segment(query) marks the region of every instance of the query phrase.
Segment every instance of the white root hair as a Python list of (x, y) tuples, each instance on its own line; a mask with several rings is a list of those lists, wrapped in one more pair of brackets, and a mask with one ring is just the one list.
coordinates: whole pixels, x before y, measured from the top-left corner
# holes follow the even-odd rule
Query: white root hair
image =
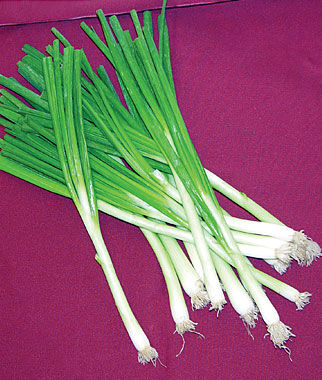
[(240, 315), (240, 319), (241, 318), (249, 333), (251, 336), (249, 329), (249, 328), (253, 328), (256, 326), (256, 322), (258, 319), (258, 310), (255, 306), (245, 314), (244, 315)]
[(195, 326), (198, 324), (189, 320), (185, 320), (187, 321), (181, 322), (176, 324), (176, 329), (174, 333), (179, 333), (177, 334), (182, 335), (186, 332), (194, 332), (195, 328)]
[(286, 272), (290, 265), (291, 260), (289, 263), (286, 263), (278, 259), (274, 259), (276, 260), (267, 260), (268, 264), (272, 266), (278, 273), (282, 275), (283, 274)]
[(208, 295), (207, 291), (203, 289), (192, 295), (191, 298), (192, 310), (197, 309), (195, 310), (201, 309), (207, 306), (210, 301), (209, 295)]
[(295, 335), (291, 332), (291, 328), (280, 321), (277, 322), (272, 324), (268, 326), (267, 325), (267, 330), (270, 336), (270, 338), (274, 345), (274, 347), (277, 347), (286, 350), (286, 352), (289, 352), (289, 349), (285, 346), (285, 342), (291, 337), (295, 337)]
[(220, 312), (221, 310), (222, 312), (224, 305), (228, 302), (224, 299), (222, 299), (215, 303), (213, 302), (211, 302), (211, 308), (210, 306), (209, 311), (216, 310), (217, 310), (217, 318)]
[(173, 334), (177, 333), (181, 336), (182, 340), (182, 346), (178, 354), (176, 354), (176, 358), (177, 357), (182, 353), (185, 346), (185, 340), (183, 336), (183, 335), (185, 332), (189, 332), (194, 333), (198, 335), (202, 338), (204, 339), (205, 338), (204, 335), (196, 331), (195, 330), (195, 326), (198, 324), (187, 319), (187, 321), (186, 321), (179, 323), (176, 324), (176, 329)]
[(321, 249), (319, 245), (315, 242), (309, 239), (307, 240), (306, 251), (306, 266), (307, 266), (311, 265), (314, 260), (321, 256)]
[(319, 245), (311, 239), (305, 235), (303, 230), (294, 232), (292, 243), (293, 242), (297, 248), (292, 257), (298, 261), (299, 265), (304, 266), (304, 265), (308, 266), (311, 265), (314, 260), (321, 256), (321, 249)]
[(290, 242), (288, 242), (277, 248), (275, 250), (276, 258), (281, 261), (288, 265), (290, 265), (290, 264), (292, 260), (292, 256), (290, 255), (294, 254), (294, 252), (296, 248), (294, 244)]
[(153, 347), (149, 346), (138, 352), (138, 362), (144, 365), (150, 362), (152, 362), (153, 365), (156, 366), (156, 362), (158, 358), (158, 354), (156, 350)]
[(296, 300), (295, 301), (296, 307), (297, 305), (297, 310), (302, 310), (306, 305), (310, 303), (310, 297), (313, 295), (308, 292), (302, 292), (304, 293), (299, 293), (299, 294)]

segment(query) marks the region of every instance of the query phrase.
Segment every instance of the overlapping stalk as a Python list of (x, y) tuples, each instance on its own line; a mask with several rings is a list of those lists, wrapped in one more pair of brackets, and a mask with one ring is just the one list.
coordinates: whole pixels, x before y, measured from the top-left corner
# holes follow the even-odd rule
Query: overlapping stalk
[[(197, 301), (192, 301), (195, 307), (204, 306), (210, 298), (213, 307), (220, 310), (225, 301), (217, 276), (217, 272), (235, 309), (249, 326), (254, 327), (257, 312), (253, 299), (262, 313), (274, 345), (282, 347), (291, 334), (290, 329), (279, 321), (278, 315), (261, 288), (260, 284), (267, 286), (294, 302), (300, 310), (308, 301), (310, 293), (300, 293), (295, 289), (255, 269), (241, 253), (256, 256), (256, 250), (261, 249), (269, 263), (275, 265), (288, 264), (292, 256), (302, 263), (309, 264), (320, 252), (319, 247), (299, 233), (295, 234), (296, 247), (289, 246), (277, 256), (275, 250), (284, 244), (276, 239), (257, 236), (261, 234), (280, 237), (281, 230), (285, 232), (282, 241), (290, 241), (294, 236), (294, 231), (284, 226), (273, 226), (281, 223), (258, 205), (211, 173), (204, 170), (189, 137), (177, 105), (171, 71), (167, 28), (163, 10), (159, 22), (159, 52), (153, 42), (151, 14), (146, 11), (143, 16), (144, 24), (142, 29), (135, 11), (131, 13), (138, 36), (133, 42), (127, 31), (123, 31), (115, 17), (110, 18), (116, 41), (102, 12), (98, 12), (107, 44), (101, 41), (94, 31), (83, 24), (83, 29), (108, 58), (116, 70), (129, 111), (123, 107), (114, 90), (105, 71), (100, 67), (95, 75), (86, 57), (82, 54), (82, 69), (85, 75), (80, 79), (78, 96), (82, 97), (84, 120), (84, 131), (88, 146), (88, 158), (93, 174), (93, 185), (98, 198), (98, 208), (110, 214), (140, 227), (155, 251), (168, 285), (172, 313), (180, 334), (194, 329), (194, 324), (190, 321), (187, 311), (181, 311), (186, 325), (176, 312), (173, 300), (174, 288), (180, 298), (177, 276), (187, 293), (193, 298), (195, 289), (199, 289)], [(42, 93), (41, 97), (19, 85), (15, 81), (1, 77), (0, 82), (25, 98), (35, 109), (28, 108), (6, 92), (2, 90), (0, 113), (6, 118), (1, 122), (16, 138), (5, 137), (0, 158), (0, 167), (6, 171), (56, 193), (74, 198), (59, 155), (57, 157), (58, 139), (52, 128), (54, 123), (49, 92), (45, 90), (46, 76), (38, 62), (44, 58), (41, 53), (27, 45), (24, 50), (28, 53), (19, 65), (19, 71)], [(262, 220), (270, 223), (239, 221), (223, 213), (212, 191), (211, 184), (227, 196)], [(188, 245), (188, 252), (197, 272), (188, 261), (180, 261), (182, 251), (176, 249), (176, 243), (172, 238), (184, 240)], [(47, 52), (55, 58), (56, 65), (62, 64), (64, 70), (65, 55), (59, 55), (57, 48), (48, 46)], [(187, 272), (193, 273), (190, 284), (182, 270), (184, 264), (188, 267)], [(116, 160), (115, 156), (122, 157), (131, 168), (133, 172)], [(53, 31), (63, 44), (70, 45), (58, 31)], [(239, 281), (231, 267), (236, 267), (243, 286)], [(148, 351), (154, 355), (144, 361), (157, 357), (154, 351)], [(205, 284), (208, 294), (204, 290), (201, 279)], [(232, 229), (244, 231), (234, 233)], [(273, 244), (273, 250), (266, 247)], [(168, 226), (167, 221), (176, 227)], [(158, 236), (154, 233), (171, 236)]]
[(114, 300), (127, 331), (138, 353), (139, 362), (145, 363), (156, 359), (158, 355), (155, 349), (151, 347), (148, 339), (136, 319), (128, 303), (115, 271), (100, 230), (97, 205), (84, 133), (82, 111), (81, 84), (80, 85), (82, 52), (71, 47), (65, 47), (61, 69), (58, 40), (53, 46), (53, 57), (43, 58), (43, 69), (49, 109), (51, 115), (58, 155), (67, 188), (70, 194), (96, 249), (96, 259), (102, 268), (112, 293)]
[(173, 92), (163, 68), (162, 63), (152, 39), (146, 28), (142, 30), (135, 12), (130, 13), (138, 36), (132, 41), (128, 31), (124, 32), (115, 16), (110, 17), (110, 24), (118, 42), (115, 39), (103, 13), (98, 10), (98, 15), (103, 31), (106, 42), (107, 56), (125, 85), (137, 110), (154, 140), (155, 140), (168, 163), (174, 177), (186, 214), (203, 269), (205, 285), (211, 300), (212, 307), (220, 310), (225, 302), (223, 295), (218, 289), (218, 280), (198, 214), (202, 217), (213, 235), (231, 258), (244, 285), (256, 303), (268, 328), (272, 342), (281, 348), (291, 335), (290, 329), (282, 323), (276, 310), (253, 275), (246, 260), (241, 254), (223, 215), (222, 211), (213, 193), (198, 156), (192, 144), (182, 118)]

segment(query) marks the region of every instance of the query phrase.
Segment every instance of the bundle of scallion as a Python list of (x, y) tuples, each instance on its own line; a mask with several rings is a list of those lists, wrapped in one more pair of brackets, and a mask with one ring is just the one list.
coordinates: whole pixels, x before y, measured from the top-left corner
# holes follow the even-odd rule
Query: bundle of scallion
[[(319, 247), (303, 235), (285, 226), (261, 207), (208, 171), (204, 170), (192, 145), (176, 102), (170, 63), (168, 37), (163, 8), (159, 21), (159, 51), (153, 41), (151, 13), (147, 12), (143, 15), (144, 25), (142, 29), (135, 12), (131, 13), (138, 36), (133, 42), (128, 31), (123, 32), (115, 16), (109, 19), (118, 43), (117, 43), (102, 12), (98, 11), (107, 45), (85, 24), (81, 26), (110, 61), (116, 70), (128, 109), (123, 107), (104, 69), (99, 66), (95, 75), (84, 53), (78, 53), (84, 75), (76, 77), (77, 97), (73, 100), (78, 108), (82, 106), (77, 126), (85, 129), (80, 150), (87, 157), (85, 178), (92, 171), (94, 189), (98, 200), (97, 205), (100, 210), (140, 227), (154, 250), (163, 272), (168, 288), (172, 314), (179, 334), (194, 330), (195, 324), (190, 321), (179, 283), (191, 297), (194, 308), (204, 307), (210, 299), (211, 307), (221, 311), (225, 301), (219, 277), (233, 306), (249, 326), (254, 327), (259, 308), (275, 346), (285, 348), (285, 342), (293, 333), (280, 321), (277, 312), (263, 291), (260, 284), (267, 286), (295, 303), (300, 310), (309, 302), (309, 292), (302, 293), (262, 272), (255, 269), (245, 256), (263, 257), (280, 272), (284, 272), (293, 257), (301, 264), (310, 264), (320, 253)], [(18, 84), (15, 80), (0, 77), (0, 83), (23, 97), (32, 107), (21, 102), (6, 91), (2, 90), (0, 114), (5, 117), (1, 122), (14, 137), (6, 135), (1, 145), (0, 168), (48, 190), (76, 199), (65, 173), (57, 131), (53, 109), (52, 91), (56, 88), (42, 64), (51, 60), (27, 44), (24, 49), (27, 54), (19, 64), (19, 71), (42, 95), (40, 96)], [(256, 216), (261, 222), (245, 221), (230, 217), (220, 207), (213, 193), (211, 185)], [(57, 40), (46, 51), (53, 57), (57, 72), (64, 71), (69, 62), (65, 56), (73, 47), (57, 30), (52, 31), (66, 47), (64, 54), (59, 54)], [(145, 340), (145, 346), (136, 343), (129, 332), (143, 362), (156, 359), (156, 353)], [(175, 239), (185, 241), (190, 263)], [(97, 258), (104, 270), (104, 263), (98, 253)], [(239, 281), (231, 266), (235, 267), (241, 280)], [(131, 169), (125, 166), (121, 157)]]
[[(155, 361), (158, 355), (155, 349), (151, 347), (148, 339), (136, 319), (129, 305), (115, 271), (110, 257), (103, 240), (99, 224), (97, 203), (88, 156), (83, 125), (81, 89), (80, 79), (81, 75), (81, 69), (82, 51), (69, 47), (64, 50), (63, 61), (60, 61), (58, 40), (53, 46), (53, 58), (47, 57), (42, 60), (45, 86), (48, 102), (46, 106), (51, 117), (54, 138), (56, 143), (55, 156), (57, 164), (60, 168), (60, 176), (64, 181), (64, 187), (59, 183), (52, 182), (49, 186), (57, 187), (58, 191), (72, 198), (95, 247), (97, 253), (95, 257), (103, 269), (117, 307), (127, 331), (135, 347), (138, 351), (138, 361), (144, 364), (151, 361)], [(49, 180), (44, 177), (43, 183)]]

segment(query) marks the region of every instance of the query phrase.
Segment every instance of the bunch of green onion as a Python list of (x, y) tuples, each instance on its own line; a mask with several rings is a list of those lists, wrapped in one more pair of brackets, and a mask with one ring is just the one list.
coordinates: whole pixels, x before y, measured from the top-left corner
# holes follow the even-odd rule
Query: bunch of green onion
[[(310, 265), (320, 254), (320, 247), (303, 234), (286, 226), (252, 200), (203, 167), (190, 139), (177, 103), (171, 67), (168, 29), (165, 20), (165, 0), (158, 20), (159, 44), (157, 49), (154, 39), (151, 12), (143, 12), (143, 27), (134, 10), (131, 15), (137, 36), (133, 41), (129, 32), (122, 29), (115, 15), (110, 18), (108, 23), (101, 9), (97, 13), (106, 41), (101, 40), (94, 30), (82, 22), (81, 27), (112, 65), (117, 75), (126, 106), (121, 101), (102, 65), (93, 70), (83, 50), (75, 50), (67, 39), (56, 30), (52, 30), (57, 39), (46, 48), (47, 56), (29, 45), (24, 46), (25, 57), (18, 64), (18, 71), (41, 95), (22, 86), (14, 79), (0, 76), (0, 83), (23, 98), (24, 103), (6, 89), (0, 90), (0, 121), (7, 133), (1, 142), (0, 169), (52, 192), (72, 198), (96, 249), (96, 259), (102, 268), (125, 326), (142, 363), (155, 362), (158, 356), (133, 314), (118, 279), (101, 234), (98, 217), (98, 210), (139, 227), (155, 252), (167, 285), (172, 316), (178, 333), (195, 332), (195, 324), (191, 319), (183, 297), (182, 288), (191, 298), (192, 308), (199, 309), (208, 305), (219, 312), (226, 302), (224, 290), (234, 308), (248, 327), (254, 327), (260, 311), (274, 346), (288, 350), (285, 343), (293, 335), (290, 328), (280, 321), (278, 313), (266, 295), (262, 286), (268, 287), (294, 303), (300, 311), (309, 301), (310, 294), (296, 289), (255, 268), (247, 257), (262, 258), (280, 273), (284, 273), (294, 258), (300, 265)], [(259, 222), (234, 218), (219, 206), (213, 188), (255, 216)], [(185, 253), (177, 240), (184, 242)], [(65, 47), (60, 51), (60, 43)]]

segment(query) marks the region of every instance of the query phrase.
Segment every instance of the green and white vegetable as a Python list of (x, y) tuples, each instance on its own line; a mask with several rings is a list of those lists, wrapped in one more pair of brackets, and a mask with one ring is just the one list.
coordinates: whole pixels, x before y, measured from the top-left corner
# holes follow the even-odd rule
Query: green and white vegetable
[(96, 249), (96, 259), (103, 269), (117, 307), (127, 331), (138, 353), (139, 362), (144, 363), (155, 360), (158, 356), (156, 350), (151, 347), (148, 339), (136, 319), (128, 303), (115, 271), (109, 254), (107, 250), (100, 230), (97, 205), (84, 133), (82, 113), (81, 82), (81, 69), (82, 51), (67, 47), (64, 52), (61, 70), (60, 63), (58, 40), (53, 46), (54, 60), (50, 57), (43, 59), (43, 69), (49, 108), (52, 120), (58, 154), (67, 187), (71, 196)]
[[(103, 31), (105, 42), (84, 22), (80, 26), (111, 63), (117, 75), (127, 107), (124, 107), (102, 65), (94, 72), (83, 50), (74, 50), (69, 41), (54, 28), (53, 33), (58, 39), (46, 48), (47, 56), (29, 45), (23, 47), (26, 55), (18, 64), (18, 70), (42, 95), (37, 94), (21, 85), (13, 79), (0, 76), (0, 83), (23, 98), (29, 105), (22, 102), (6, 90), (0, 90), (0, 122), (8, 132), (0, 143), (0, 169), (57, 194), (72, 198), (96, 249), (96, 259), (102, 268), (127, 331), (139, 354), (139, 363), (154, 362), (159, 357), (132, 313), (116, 274), (101, 234), (98, 217), (98, 210), (139, 227), (155, 252), (167, 285), (171, 312), (178, 334), (195, 331), (195, 324), (190, 319), (181, 288), (190, 296), (193, 309), (199, 309), (209, 304), (219, 312), (226, 302), (224, 290), (233, 307), (247, 326), (254, 327), (260, 312), (275, 347), (287, 349), (285, 342), (293, 335), (290, 328), (280, 321), (279, 314), (263, 290), (263, 286), (268, 287), (294, 303), (300, 311), (309, 301), (310, 293), (298, 290), (256, 269), (248, 257), (261, 258), (282, 274), (294, 259), (301, 265), (310, 265), (321, 253), (320, 247), (303, 233), (294, 231), (249, 198), (203, 167), (189, 136), (177, 103), (171, 67), (168, 30), (165, 24), (165, 0), (158, 20), (159, 32), (159, 47), (154, 42), (151, 12), (143, 12), (143, 27), (135, 11), (130, 13), (138, 37), (132, 40), (129, 31), (124, 31), (115, 15), (107, 20), (100, 9), (97, 13)], [(260, 221), (251, 221), (232, 217), (221, 208), (215, 196), (214, 188), (254, 215)], [(59, 53), (59, 41), (65, 46), (63, 53)], [(184, 242), (186, 255), (177, 240)]]

